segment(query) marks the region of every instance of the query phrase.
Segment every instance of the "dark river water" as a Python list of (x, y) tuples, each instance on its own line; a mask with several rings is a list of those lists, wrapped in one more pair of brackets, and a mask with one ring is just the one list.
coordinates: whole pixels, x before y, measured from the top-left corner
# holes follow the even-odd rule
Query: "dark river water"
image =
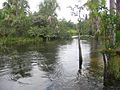
[(81, 40), (82, 53), (83, 57), (83, 63), (81, 72), (77, 71), (79, 70), (78, 47), (78, 43), (77, 39), (72, 39), (74, 40), (66, 41), (55, 41), (44, 43), (37, 43), (25, 44), (4, 46), (0, 48), (0, 90), (102, 90), (104, 89), (103, 84), (103, 62), (101, 54), (98, 52), (99, 46), (99, 44), (89, 40)]

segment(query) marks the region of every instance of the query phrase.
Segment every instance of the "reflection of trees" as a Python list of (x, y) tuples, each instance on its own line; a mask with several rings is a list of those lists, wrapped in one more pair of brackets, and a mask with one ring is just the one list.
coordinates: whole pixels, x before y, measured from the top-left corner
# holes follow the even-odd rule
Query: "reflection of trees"
[(93, 39), (90, 43), (91, 48), (90, 51), (90, 58), (89, 71), (90, 76), (94, 77), (93, 80), (97, 82), (101, 81), (103, 76), (103, 67), (101, 54), (99, 52), (99, 45), (100, 45), (98, 41), (94, 40)]
[[(96, 78), (96, 79), (101, 79), (103, 74), (103, 68), (102, 67), (101, 61), (99, 61), (100, 59), (98, 57), (92, 57), (90, 62), (90, 61), (89, 74)], [(102, 60), (102, 59), (101, 59)]]
[[(31, 63), (29, 59), (26, 58), (28, 57), (25, 57), (24, 53), (26, 52), (28, 48), (26, 48), (26, 45), (9, 45), (11, 46), (7, 45), (2, 46), (3, 49), (0, 49), (1, 58), (0, 62), (1, 61), (0, 65), (4, 66), (2, 67), (10, 66), (6, 68), (9, 68), (11, 71), (11, 73), (13, 77), (11, 78), (14, 80), (16, 80), (20, 78), (25, 77), (31, 76), (29, 72), (31, 69)], [(0, 67), (2, 70), (1, 66)], [(5, 69), (4, 67), (3, 70)]]
[(11, 61), (10, 65), (11, 63), (12, 74), (16, 76), (13, 77), (13, 79), (18, 79), (22, 77), (26, 77), (31, 76), (30, 72), (29, 72), (31, 69), (31, 64), (30, 60), (25, 58), (24, 56), (20, 55), (20, 53), (16, 51), (17, 52), (13, 52), (15, 53), (11, 55), (12, 57), (11, 56)]
[(8, 57), (4, 55), (0, 55), (0, 70), (6, 69), (6, 71), (9, 66), (8, 63), (9, 65), (9, 57)]
[[(42, 49), (40, 47), (38, 51), (39, 52), (43, 55), (44, 58), (41, 60), (41, 64), (40, 67), (41, 67), (43, 71), (51, 72), (54, 71), (55, 67), (57, 60), (56, 62), (57, 58), (56, 60), (57, 48), (60, 43), (61, 44), (65, 44), (63, 42), (59, 42), (59, 43), (58, 45), (58, 42), (55, 41), (50, 43), (45, 43), (41, 46), (43, 46)], [(41, 52), (41, 50), (42, 50), (42, 51)]]
[[(39, 66), (43, 71), (50, 72), (54, 71), (57, 60), (56, 57), (57, 52), (57, 48), (60, 44), (62, 45), (66, 43), (63, 41), (57, 42), (59, 41), (51, 41), (53, 42), (39, 43), (40, 42), (26, 44), (22, 44), (3, 46), (4, 49), (0, 49), (0, 56), (1, 54), (0, 58), (3, 60), (0, 60), (0, 69), (5, 69), (1, 67), (7, 67), (5, 66), (9, 65), (11, 70), (11, 75), (12, 73), (13, 77), (12, 79), (17, 80), (20, 78), (25, 77), (31, 76), (30, 71), (32, 68), (32, 63), (37, 62), (36, 66), (37, 65), (39, 65)], [(32, 54), (30, 53), (28, 52), (32, 52)], [(35, 53), (36, 52), (38, 53)], [(33, 54), (35, 55), (32, 55)]]
[(4, 46), (0, 46), (0, 71), (1, 69), (0, 73), (4, 72), (5, 75), (9, 70), (10, 64), (9, 66), (10, 60), (10, 59), (8, 55), (10, 50), (10, 48), (5, 45)]

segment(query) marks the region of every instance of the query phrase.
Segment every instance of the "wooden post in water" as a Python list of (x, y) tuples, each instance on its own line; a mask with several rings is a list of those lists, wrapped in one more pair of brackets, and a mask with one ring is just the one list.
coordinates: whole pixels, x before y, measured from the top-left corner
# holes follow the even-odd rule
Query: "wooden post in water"
[[(80, 40), (80, 30), (76, 25), (76, 27), (78, 30), (78, 43), (79, 55), (79, 70), (83, 69), (82, 68), (82, 61), (83, 61), (82, 57), (82, 53)], [(80, 24), (80, 21), (79, 22)], [(80, 28), (81, 28), (81, 27), (80, 26)]]
[(83, 62), (82, 58), (82, 54), (81, 47), (80, 38), (80, 34), (79, 32), (78, 41), (79, 53), (79, 69), (82, 69), (82, 60)]

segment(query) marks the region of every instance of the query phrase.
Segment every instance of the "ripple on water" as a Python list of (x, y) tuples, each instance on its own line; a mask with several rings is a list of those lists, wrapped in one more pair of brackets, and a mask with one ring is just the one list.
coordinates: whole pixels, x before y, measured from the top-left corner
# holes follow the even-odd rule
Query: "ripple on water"
[[(93, 58), (91, 48), (92, 47), (90, 42), (86, 40), (82, 40), (81, 43), (82, 52), (83, 58), (83, 65), (82, 74), (78, 73), (79, 66), (78, 49), (78, 40), (76, 39), (71, 40), (73, 41), (61, 42), (50, 42), (45, 44), (35, 45), (27, 45), (27, 47), (22, 46), (23, 50), (18, 50), (22, 48), (20, 48), (16, 46), (12, 47), (13, 46), (10, 47), (12, 51), (16, 53), (12, 54), (9, 53), (9, 57), (13, 57), (14, 54), (15, 56), (12, 60), (8, 60), (4, 54), (4, 57), (0, 56), (2, 61), (1, 60), (0, 67), (0, 90), (101, 90), (102, 86), (102, 82), (96, 82), (98, 79), (95, 77), (97, 73), (99, 75), (96, 77), (100, 77), (99, 72), (95, 73), (98, 68), (102, 74), (101, 64), (102, 66), (101, 57), (98, 56), (100, 55), (96, 55), (96, 58)], [(10, 66), (6, 68), (4, 68), (6, 66)], [(97, 51), (96, 54), (98, 54)], [(8, 61), (7, 62), (7, 63), (4, 62)], [(16, 49), (15, 51), (13, 50)]]

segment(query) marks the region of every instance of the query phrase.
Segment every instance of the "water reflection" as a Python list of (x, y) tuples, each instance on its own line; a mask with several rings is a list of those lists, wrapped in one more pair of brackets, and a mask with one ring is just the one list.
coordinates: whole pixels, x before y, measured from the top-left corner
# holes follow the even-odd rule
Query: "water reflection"
[(10, 59), (11, 73), (15, 76), (12, 78), (11, 79), (16, 81), (20, 78), (26, 77), (30, 77), (31, 75), (29, 71), (32, 69), (30, 61), (27, 57), (26, 59), (26, 56), (20, 54), (20, 52), (16, 51), (14, 51), (11, 56)]
[[(96, 51), (97, 47), (94, 50), (93, 45), (96, 43), (86, 40), (82, 40), (81, 42), (82, 46), (83, 64), (83, 69), (80, 71), (78, 71), (79, 67), (78, 46), (78, 39), (74, 39), (70, 41), (56, 41), (44, 43), (33, 43), (27, 44), (15, 45), (3, 46), (3, 49), (0, 49), (0, 89), (3, 90), (54, 90), (85, 90), (102, 89), (102, 75), (103, 71), (101, 67), (102, 67), (102, 59), (99, 53)], [(7, 83), (7, 86), (5, 86), (5, 83)], [(22, 82), (22, 87), (21, 85)]]

